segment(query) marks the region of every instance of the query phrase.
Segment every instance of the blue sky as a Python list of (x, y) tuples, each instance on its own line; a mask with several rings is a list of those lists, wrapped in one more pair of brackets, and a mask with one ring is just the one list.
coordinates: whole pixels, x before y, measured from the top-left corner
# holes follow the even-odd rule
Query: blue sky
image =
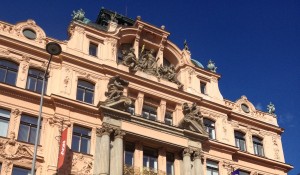
[(212, 59), (218, 67), (217, 72), (222, 75), (219, 85), (222, 95), (227, 99), (234, 101), (244, 94), (258, 108), (265, 111), (267, 105), (271, 100), (276, 106), (276, 111), (280, 126), (286, 129), (282, 137), (286, 162), (295, 166), (294, 170), (290, 171), (289, 175), (297, 175), (300, 171), (300, 153), (299, 149), (300, 139), (300, 132), (297, 128), (300, 124), (300, 106), (298, 101), (300, 97), (300, 0), (294, 0), (193, 0), (178, 1), (166, 0), (137, 1), (129, 0), (75, 0), (69, 1), (53, 0), (49, 1), (17, 0), (1, 0), (0, 13), (0, 20), (12, 23), (26, 20), (30, 18), (43, 28), (48, 36), (62, 40), (67, 40), (67, 27), (71, 19), (72, 11), (81, 8), (85, 11), (88, 18), (95, 21), (101, 6), (123, 14), (133, 18), (141, 14), (143, 20), (157, 26), (166, 25), (166, 30), (171, 33), (169, 39), (182, 48), (184, 39), (187, 39), (193, 58), (199, 60), (203, 65), (207, 65), (208, 60)]

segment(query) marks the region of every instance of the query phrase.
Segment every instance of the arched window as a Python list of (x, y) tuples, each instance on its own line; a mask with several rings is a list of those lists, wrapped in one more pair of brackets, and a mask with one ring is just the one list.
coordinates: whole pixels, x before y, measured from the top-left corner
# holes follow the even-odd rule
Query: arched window
[[(44, 72), (36, 69), (30, 68), (28, 74), (27, 82), (26, 87), (26, 89), (36, 92), (41, 93), (42, 89), (42, 84), (43, 80)], [(46, 92), (47, 84), (47, 79), (46, 77), (45, 83), (45, 87), (44, 92)]]
[(0, 82), (1, 82), (12, 85), (16, 86), (16, 81), (18, 70), (19, 65), (15, 63), (10, 61), (4, 60), (0, 60)]
[(253, 142), (254, 152), (254, 154), (260, 156), (264, 156), (263, 145), (262, 139), (258, 137), (254, 136), (252, 138)]
[(242, 151), (246, 151), (245, 136), (245, 134), (241, 132), (237, 131), (234, 131), (235, 138), (235, 142), (236, 146), (237, 147)]
[(93, 104), (94, 98), (94, 93), (95, 85), (89, 82), (82, 80), (78, 80), (77, 90), (77, 94), (76, 98), (77, 100), (92, 104)]
[(211, 139), (215, 139), (216, 138), (215, 129), (215, 122), (211, 120), (204, 118), (204, 124), (206, 131), (209, 135), (210, 140)]

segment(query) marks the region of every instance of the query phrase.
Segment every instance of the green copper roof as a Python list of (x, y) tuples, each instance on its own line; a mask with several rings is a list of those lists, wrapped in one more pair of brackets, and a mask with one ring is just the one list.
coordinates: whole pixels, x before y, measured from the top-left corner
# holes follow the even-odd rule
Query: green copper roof
[(195, 66), (202, 68), (204, 68), (204, 66), (198, 61), (194, 59), (191, 59), (191, 60)]

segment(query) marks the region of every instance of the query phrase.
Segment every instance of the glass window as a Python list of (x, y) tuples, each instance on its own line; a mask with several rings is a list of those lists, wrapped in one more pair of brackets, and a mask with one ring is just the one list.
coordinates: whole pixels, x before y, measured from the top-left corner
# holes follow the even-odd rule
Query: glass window
[(246, 151), (245, 136), (245, 134), (237, 131), (234, 132), (235, 137), (235, 141), (236, 147), (237, 147), (242, 151)]
[(143, 166), (148, 169), (152, 171), (157, 172), (157, 156), (158, 158), (157, 150), (151, 148), (145, 147), (144, 146), (143, 153)]
[(86, 81), (80, 80), (78, 80), (77, 91), (77, 95), (76, 99), (80, 101), (83, 101), (84, 102), (93, 104), (94, 96), (94, 91), (95, 87), (94, 84), (90, 83)]
[(124, 161), (125, 165), (129, 166), (133, 166), (134, 160), (134, 155), (135, 145), (133, 143), (127, 142), (125, 144), (124, 157)]
[[(36, 69), (29, 69), (27, 81), (26, 89), (36, 92), (41, 93), (42, 89), (42, 84), (43, 80), (44, 72)], [(45, 83), (45, 87), (44, 92), (46, 92), (47, 84), (47, 79), (46, 77)]]
[(174, 154), (172, 153), (167, 152), (166, 156), (167, 162), (166, 167), (167, 165), (166, 170), (167, 175), (174, 175), (174, 159), (175, 161), (174, 156)]
[(173, 125), (173, 120), (172, 113), (168, 111), (167, 111), (165, 115), (165, 124), (169, 125)]
[(29, 169), (22, 168), (18, 167), (13, 167), (12, 174), (13, 175), (30, 175), (31, 174), (31, 170)]
[(262, 139), (261, 139), (257, 137), (253, 136), (252, 138), (253, 142), (254, 152), (255, 155), (264, 156), (263, 146)]
[(10, 61), (4, 60), (0, 60), (0, 82), (1, 82), (12, 85), (16, 86), (16, 81), (18, 70), (18, 66), (17, 64)]
[(219, 175), (218, 164), (219, 163), (214, 161), (208, 160), (206, 161), (207, 169), (207, 173), (205, 174), (210, 175)]
[(200, 90), (202, 94), (206, 94), (206, 83), (200, 81)]
[(27, 38), (31, 40), (32, 40), (36, 39), (37, 35), (36, 37), (36, 32), (30, 29), (24, 29), (23, 31), (23, 35)]
[(132, 101), (132, 103), (130, 107), (129, 105), (127, 112), (128, 112), (132, 115), (135, 115), (135, 101)]
[(8, 129), (10, 118), (10, 111), (2, 109), (0, 109), (0, 136), (5, 137), (7, 136)]
[(215, 122), (211, 120), (204, 118), (204, 124), (206, 131), (209, 135), (210, 140), (211, 139), (215, 139), (216, 138), (215, 135), (216, 135), (215, 132)]
[[(35, 140), (37, 129), (38, 118), (37, 117), (33, 117), (26, 115), (22, 115), (21, 117), (20, 128), (19, 126), (18, 140), (34, 144), (35, 142)], [(40, 142), (38, 138), (38, 143)], [(41, 125), (40, 128), (41, 130)], [(42, 121), (41, 122), (42, 124)]]
[(143, 105), (142, 113), (142, 117), (152, 120), (156, 120), (157, 117), (157, 113), (156, 108), (152, 107), (153, 106)]
[(92, 43), (90, 43), (89, 48), (89, 55), (97, 57), (98, 44)]
[(90, 145), (91, 133), (91, 129), (86, 128), (78, 126), (73, 126), (72, 146), (71, 150), (72, 149), (74, 151), (83, 153), (88, 154), (89, 154), (90, 150)]

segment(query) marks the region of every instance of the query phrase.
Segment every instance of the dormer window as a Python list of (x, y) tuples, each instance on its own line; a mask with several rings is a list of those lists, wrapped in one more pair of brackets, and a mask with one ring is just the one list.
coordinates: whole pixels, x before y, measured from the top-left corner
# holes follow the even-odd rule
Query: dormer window
[(200, 91), (202, 94), (206, 94), (206, 83), (201, 81), (200, 82)]
[(97, 57), (98, 44), (97, 44), (90, 42), (89, 49), (89, 55), (96, 57)]

